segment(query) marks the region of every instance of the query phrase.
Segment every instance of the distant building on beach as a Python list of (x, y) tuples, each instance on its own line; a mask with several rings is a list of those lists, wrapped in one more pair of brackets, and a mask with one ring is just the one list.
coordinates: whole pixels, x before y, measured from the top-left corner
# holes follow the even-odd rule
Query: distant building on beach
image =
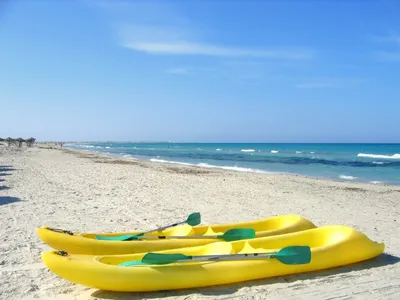
[(8, 146), (15, 145), (19, 147), (21, 147), (24, 142), (26, 143), (27, 147), (32, 147), (36, 139), (32, 137), (27, 139), (18, 138), (14, 139), (10, 137), (6, 138), (7, 139), (0, 138), (0, 142), (7, 142)]

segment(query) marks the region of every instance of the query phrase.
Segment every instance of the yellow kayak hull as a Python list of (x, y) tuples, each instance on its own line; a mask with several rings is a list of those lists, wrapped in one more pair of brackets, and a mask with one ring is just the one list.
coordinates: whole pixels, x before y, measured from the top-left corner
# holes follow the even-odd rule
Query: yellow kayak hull
[[(108, 236), (131, 235), (137, 234), (140, 232), (98, 233), (91, 233), (71, 232), (67, 233), (53, 230), (47, 227), (37, 228), (37, 233), (41, 240), (54, 249), (67, 251), (68, 253), (98, 255), (107, 254), (129, 254), (180, 248), (204, 245), (215, 242), (220, 240), (214, 238), (206, 239), (169, 239), (122, 241), (107, 241), (94, 239), (96, 235)], [(256, 232), (256, 237), (262, 237), (282, 234), (287, 233), (316, 228), (314, 224), (308, 220), (298, 215), (281, 215), (259, 220), (245, 222), (225, 224), (217, 224), (205, 226), (197, 226), (193, 227), (187, 224), (178, 226), (173, 228), (148, 234), (146, 236), (162, 235), (171, 236), (212, 235), (221, 234), (232, 228), (253, 228)]]
[(311, 262), (303, 265), (285, 265), (274, 259), (227, 261), (203, 262), (185, 262), (162, 265), (141, 265), (128, 267), (118, 266), (120, 263), (133, 260), (141, 260), (145, 253), (127, 255), (93, 256), (62, 253), (55, 251), (46, 252), (42, 253), (42, 258), (46, 266), (55, 274), (71, 282), (94, 288), (113, 291), (134, 292), (153, 291), (201, 287), (226, 284), (258, 279), (320, 270), (349, 264), (370, 259), (379, 255), (384, 252), (384, 244), (374, 242), (362, 233), (350, 227), (337, 225), (322, 227), (303, 231), (267, 237), (231, 242), (217, 242), (202, 246), (161, 251), (157, 253), (181, 253), (187, 255), (229, 254), (242, 253), (268, 252), (277, 251), (285, 246), (302, 245), (308, 245), (311, 249)]

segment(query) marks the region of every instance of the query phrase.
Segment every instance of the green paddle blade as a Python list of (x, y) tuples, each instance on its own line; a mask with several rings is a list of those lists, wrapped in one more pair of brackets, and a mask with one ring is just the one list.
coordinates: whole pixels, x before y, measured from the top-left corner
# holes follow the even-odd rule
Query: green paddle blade
[(201, 217), (200, 213), (196, 212), (198, 213), (193, 213), (189, 215), (186, 221), (186, 223), (192, 226), (196, 226), (200, 224), (201, 222)]
[(128, 267), (129, 266), (145, 265), (147, 265), (141, 261), (127, 261), (129, 262), (124, 262), (119, 264), (118, 266)]
[(137, 240), (139, 236), (141, 236), (144, 234), (140, 233), (136, 235), (130, 235), (112, 236), (96, 236), (94, 237), (98, 240), (117, 241), (122, 241)]
[(256, 233), (254, 229), (250, 228), (235, 228), (233, 229), (227, 230), (224, 234), (220, 235), (217, 236), (217, 237), (229, 242), (229, 241), (233, 241), (247, 239), (251, 239), (256, 237)]
[(115, 241), (124, 241), (129, 239), (133, 236), (131, 235), (122, 235), (120, 236), (96, 236), (94, 237), (98, 240)]
[(183, 254), (168, 254), (152, 253), (148, 253), (142, 258), (141, 262), (145, 264), (159, 264), (163, 265), (164, 264), (168, 264), (176, 262), (180, 260), (192, 259), (192, 256), (187, 256)]
[(283, 248), (275, 254), (271, 255), (271, 258), (275, 258), (281, 262), (288, 265), (292, 265), (305, 264), (310, 263), (311, 259), (311, 251), (309, 246), (290, 246)]

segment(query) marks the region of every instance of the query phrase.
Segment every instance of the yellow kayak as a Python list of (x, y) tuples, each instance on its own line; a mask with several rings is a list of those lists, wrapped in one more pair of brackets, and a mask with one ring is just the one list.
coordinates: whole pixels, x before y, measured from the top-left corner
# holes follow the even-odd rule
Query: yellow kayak
[(95, 237), (99, 236), (106, 237), (118, 237), (122, 235), (134, 235), (140, 232), (118, 233), (88, 233), (74, 232), (46, 227), (37, 228), (37, 232), (41, 240), (54, 249), (67, 251), (68, 253), (98, 255), (105, 254), (128, 254), (179, 248), (198, 246), (220, 241), (222, 241), (214, 238), (204, 238), (206, 236), (223, 234), (231, 229), (238, 228), (253, 228), (257, 237), (262, 237), (287, 233), (309, 229), (317, 227), (312, 222), (298, 215), (281, 215), (259, 220), (245, 222), (225, 224), (217, 224), (205, 226), (191, 226), (186, 224), (167, 229), (146, 234), (143, 236), (160, 236), (199, 236), (203, 238), (182, 239), (169, 238), (165, 239), (131, 240), (100, 240)]
[[(71, 254), (61, 251), (42, 252), (42, 258), (46, 266), (57, 275), (69, 281), (89, 287), (105, 290), (134, 292), (167, 290), (210, 286), (306, 272), (321, 270), (345, 265), (373, 258), (384, 252), (384, 244), (374, 242), (362, 233), (350, 227), (335, 225), (280, 235), (230, 242), (218, 242), (201, 246), (167, 250), (156, 252), (156, 256), (160, 254), (209, 255), (223, 256), (230, 255), (272, 252), (276, 252), (285, 247), (296, 246), (309, 246), (310, 255), (308, 261), (295, 265), (283, 263), (276, 258), (263, 258), (255, 259), (247, 257), (236, 260), (195, 261), (175, 262), (164, 264), (144, 264), (140, 262), (147, 255), (155, 255), (145, 253), (126, 255), (95, 256)], [(130, 266), (120, 266), (130, 264), (134, 264)]]

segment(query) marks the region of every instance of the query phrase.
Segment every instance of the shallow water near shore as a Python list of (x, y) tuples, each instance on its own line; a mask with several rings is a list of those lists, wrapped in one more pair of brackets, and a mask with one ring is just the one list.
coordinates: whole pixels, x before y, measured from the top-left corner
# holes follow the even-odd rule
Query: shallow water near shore
[(257, 143), (137, 143), (115, 142), (89, 142), (81, 143), (66, 144), (67, 148), (92, 151), (170, 164), (194, 165), (203, 167), (262, 173), (290, 173), (330, 179), (349, 181), (393, 184), (400, 185), (400, 144), (279, 144)]

